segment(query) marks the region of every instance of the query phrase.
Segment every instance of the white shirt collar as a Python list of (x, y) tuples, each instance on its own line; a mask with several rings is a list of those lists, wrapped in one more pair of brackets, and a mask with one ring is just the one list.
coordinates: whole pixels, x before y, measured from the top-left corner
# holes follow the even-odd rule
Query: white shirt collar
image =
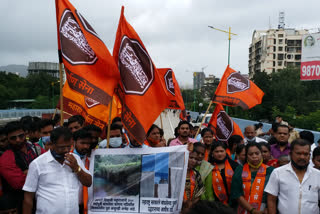
[[(305, 173), (303, 179), (302, 183), (308, 178), (312, 171), (312, 167), (309, 161), (309, 164)], [(283, 166), (286, 167), (286, 170), (291, 172), (292, 173), (298, 178), (295, 172), (292, 167), (291, 160), (287, 165)]]

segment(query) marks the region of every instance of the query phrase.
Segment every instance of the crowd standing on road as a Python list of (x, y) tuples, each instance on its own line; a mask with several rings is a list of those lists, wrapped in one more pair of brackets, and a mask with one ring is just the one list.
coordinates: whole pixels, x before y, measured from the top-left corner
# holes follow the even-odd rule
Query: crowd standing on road
[[(298, 133), (278, 116), (275, 122), (267, 133), (262, 132), (261, 124), (246, 127), (243, 131), (244, 138), (238, 135), (231, 136), (226, 143), (216, 140), (214, 130), (205, 127), (201, 130), (200, 135), (196, 136), (197, 130), (187, 121), (180, 121), (175, 130), (175, 138), (166, 140), (164, 136), (164, 130), (156, 125), (152, 125), (146, 135), (144, 144), (140, 144), (124, 129), (120, 118), (114, 118), (110, 127), (110, 131), (101, 129), (94, 125), (86, 125), (83, 117), (79, 115), (73, 115), (60, 128), (57, 121), (27, 116), (18, 121), (10, 122), (0, 129), (0, 213), (44, 213), (48, 214), (53, 213), (88, 213), (88, 189), (92, 184), (92, 176), (89, 171), (91, 155), (95, 149), (130, 149), (187, 145), (189, 156), (183, 202), (182, 213), (203, 213), (274, 214), (278, 213), (303, 214), (319, 214), (320, 184), (320, 147), (315, 144), (312, 132), (304, 131)], [(104, 137), (110, 135), (109, 145)]]

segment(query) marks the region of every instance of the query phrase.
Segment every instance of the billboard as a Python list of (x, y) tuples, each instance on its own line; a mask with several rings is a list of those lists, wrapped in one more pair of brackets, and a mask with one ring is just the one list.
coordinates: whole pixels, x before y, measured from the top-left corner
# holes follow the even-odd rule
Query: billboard
[(144, 214), (151, 213), (160, 213), (177, 214), (181, 211), (187, 168), (188, 152), (185, 146), (176, 146), (172, 147), (150, 148), (130, 149), (132, 148), (116, 149), (98, 149), (91, 155), (90, 170), (93, 176), (93, 185), (89, 188), (88, 213), (91, 214), (110, 213), (114, 214), (123, 213), (129, 214), (138, 213)]
[(301, 64), (300, 79), (303, 80), (320, 80), (320, 33), (317, 33), (313, 34), (308, 34), (303, 36), (302, 41), (302, 49)]

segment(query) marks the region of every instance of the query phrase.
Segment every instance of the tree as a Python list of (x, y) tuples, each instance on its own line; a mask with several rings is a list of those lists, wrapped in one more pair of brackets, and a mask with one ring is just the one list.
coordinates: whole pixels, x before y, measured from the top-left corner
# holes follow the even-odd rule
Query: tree
[[(24, 78), (12, 73), (8, 73), (3, 70), (0, 74), (0, 96), (1, 100), (0, 107), (2, 109), (7, 109), (9, 106), (8, 101), (15, 99), (36, 99), (36, 103), (30, 106), (33, 108), (51, 108), (53, 102), (55, 107), (57, 103), (57, 95), (59, 95), (59, 85), (57, 84), (51, 85), (52, 82), (57, 82), (59, 79), (48, 74), (44, 73), (28, 75), (27, 78)], [(46, 102), (43, 101), (46, 100)]]

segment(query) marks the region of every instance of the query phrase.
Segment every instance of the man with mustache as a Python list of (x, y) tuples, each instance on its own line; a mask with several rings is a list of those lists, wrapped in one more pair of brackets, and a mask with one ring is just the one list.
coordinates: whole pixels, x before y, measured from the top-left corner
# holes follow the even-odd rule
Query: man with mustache
[[(91, 149), (92, 139), (92, 135), (88, 131), (83, 128), (81, 128), (73, 133), (73, 137), (74, 145), (73, 153), (79, 156), (84, 165), (87, 170), (89, 170), (90, 161)], [(80, 213), (87, 213), (87, 206), (84, 205), (84, 202), (87, 203), (87, 197), (88, 199), (87, 190), (82, 184), (80, 184), (79, 193), (79, 209)]]
[(271, 145), (271, 154), (273, 158), (277, 159), (281, 156), (284, 155), (288, 155), (290, 151), (290, 146), (288, 142), (289, 136), (289, 127), (285, 125), (279, 125), (277, 128), (275, 133), (274, 136), (276, 140), (276, 144)]
[(292, 142), (290, 150), (290, 156), (291, 162), (274, 170), (271, 175), (265, 190), (268, 194), (267, 202), (268, 214), (277, 214), (277, 210), (279, 214), (289, 213), (292, 214), (319, 214), (319, 209), (318, 204), (320, 196), (320, 171), (314, 168), (309, 164), (310, 156), (310, 143), (303, 139), (297, 139)]
[(34, 144), (26, 140), (26, 135), (22, 125), (19, 121), (14, 121), (6, 124), (5, 129), (6, 137), (8, 141), (9, 145), (8, 149), (3, 153), (0, 159), (0, 175), (2, 183), (3, 190), (3, 194), (0, 198), (0, 212), (7, 209), (17, 209), (20, 213), (23, 199), (23, 193), (22, 188), (25, 182), (26, 176), (28, 172), (29, 166), (30, 163), (41, 154), (45, 152), (38, 144)]
[[(31, 163), (25, 183), (23, 187), (24, 192), (23, 214), (31, 214), (34, 203), (34, 197), (36, 197), (36, 213), (44, 213), (48, 214), (52, 213), (71, 214), (79, 213), (79, 183), (84, 186), (90, 187), (92, 183), (92, 177), (88, 170), (85, 167), (79, 156), (70, 152), (72, 145), (72, 134), (70, 130), (63, 127), (55, 128), (51, 133), (50, 138), (52, 145), (50, 150), (42, 155)], [(91, 143), (91, 137), (87, 138)]]
[(170, 142), (170, 146), (173, 146), (184, 145), (188, 143), (194, 143), (198, 141), (194, 139), (189, 137), (190, 135), (190, 126), (189, 122), (185, 121), (180, 121), (178, 125), (178, 132), (179, 136), (175, 139)]
[(89, 153), (90, 153), (90, 148), (92, 140), (91, 137), (92, 137), (90, 133), (84, 129), (83, 128), (79, 130), (78, 130), (73, 133), (74, 146), (73, 153), (74, 153), (80, 157), (83, 162), (85, 162), (84, 161)]

